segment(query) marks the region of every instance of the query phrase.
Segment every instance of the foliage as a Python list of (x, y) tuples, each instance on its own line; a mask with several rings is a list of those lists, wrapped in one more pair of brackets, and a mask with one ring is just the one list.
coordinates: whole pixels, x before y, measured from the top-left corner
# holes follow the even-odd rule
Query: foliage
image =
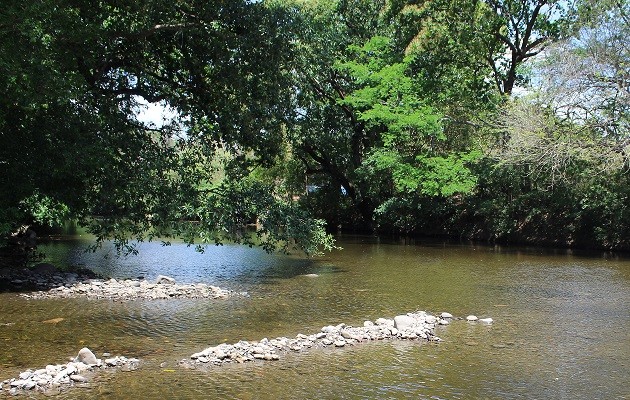
[[(629, 110), (627, 1), (482, 0), (378, 1), (357, 0), (181, 1), (122, 1), (87, 4), (71, 0), (7, 3), (0, 18), (0, 182), (5, 189), (0, 192), (0, 232), (4, 237), (30, 224), (56, 225), (71, 217), (88, 226), (100, 241), (114, 238), (122, 251), (135, 240), (181, 237), (191, 244), (202, 245), (229, 240), (283, 250), (298, 247), (309, 253), (333, 247), (324, 225), (396, 232), (441, 234), (498, 240), (628, 247)], [(173, 120), (161, 126), (143, 123), (136, 118), (142, 103), (159, 103), (176, 111)], [(247, 234), (247, 224), (260, 227), (254, 236)]]
[[(329, 249), (331, 239), (322, 233), (321, 222), (312, 219), (269, 187), (245, 181), (254, 166), (270, 164), (282, 140), (280, 127), (294, 110), (289, 74), (292, 51), (288, 38), (292, 10), (250, 1), (102, 2), (91, 4), (67, 0), (7, 4), (0, 19), (0, 84), (4, 94), (0, 100), (0, 162), (4, 169), (1, 175), (3, 191), (0, 197), (2, 234), (8, 234), (24, 223), (59, 223), (63, 217), (74, 218), (89, 226), (101, 241), (113, 237), (122, 249), (130, 241), (183, 235), (190, 243), (243, 239), (244, 224), (255, 215), (271, 215), (263, 225), (259, 242), (269, 250), (273, 244), (289, 245), (289, 235), (295, 235), (296, 245), (313, 253), (319, 244)], [(145, 125), (136, 119), (140, 101), (165, 103), (177, 111), (177, 122), (160, 127)], [(218, 179), (215, 155), (219, 148), (231, 155), (223, 179)]]

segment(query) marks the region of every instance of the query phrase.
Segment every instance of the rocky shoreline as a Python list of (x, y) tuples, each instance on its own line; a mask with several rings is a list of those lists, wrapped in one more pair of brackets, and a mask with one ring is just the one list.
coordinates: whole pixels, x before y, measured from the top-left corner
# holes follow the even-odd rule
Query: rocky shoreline
[[(240, 341), (234, 344), (222, 344), (207, 348), (179, 362), (181, 366), (189, 368), (200, 368), (212, 366), (218, 366), (228, 363), (242, 363), (257, 360), (271, 361), (280, 359), (281, 355), (292, 352), (297, 352), (312, 348), (341, 347), (356, 345), (365, 342), (381, 340), (419, 340), (433, 342), (442, 341), (435, 334), (436, 325), (447, 325), (455, 318), (450, 314), (445, 312), (436, 317), (424, 311), (419, 311), (396, 316), (392, 319), (380, 318), (375, 321), (365, 321), (362, 327), (353, 327), (342, 323), (335, 326), (325, 326), (317, 333), (308, 335), (299, 334), (294, 338), (280, 337), (273, 339), (264, 338), (259, 341)], [(493, 323), (489, 318), (482, 322)]]
[(121, 301), (141, 299), (151, 300), (176, 298), (199, 299), (223, 299), (238, 295), (243, 296), (248, 294), (235, 292), (215, 286), (202, 283), (192, 284), (179, 284), (171, 277), (160, 275), (153, 283), (143, 279), (105, 279), (85, 269), (74, 272), (65, 272), (57, 271), (55, 267), (49, 264), (42, 264), (32, 269), (27, 268), (16, 270), (3, 269), (0, 273), (0, 279), (13, 290), (25, 291), (30, 289), (35, 291), (27, 293), (20, 293), (20, 296), (30, 299), (59, 298), (74, 298), (85, 297), (91, 299), (108, 299)]
[(66, 387), (88, 383), (90, 380), (98, 371), (113, 368), (129, 371), (137, 369), (140, 362), (137, 358), (129, 358), (122, 356), (111, 357), (109, 353), (104, 353), (102, 357), (108, 357), (103, 360), (96, 357), (92, 351), (87, 348), (82, 348), (74, 360), (66, 364), (50, 365), (40, 369), (34, 370), (29, 369), (19, 374), (19, 377), (10, 379), (0, 382), (0, 392), (4, 391), (12, 395), (34, 391), (49, 393), (56, 390), (61, 390)]

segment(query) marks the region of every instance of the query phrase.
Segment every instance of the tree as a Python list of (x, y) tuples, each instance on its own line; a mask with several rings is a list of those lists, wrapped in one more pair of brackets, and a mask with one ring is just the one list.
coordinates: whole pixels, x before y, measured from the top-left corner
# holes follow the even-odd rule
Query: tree
[[(264, 246), (296, 244), (313, 253), (319, 245), (330, 246), (331, 238), (323, 234), (321, 222), (311, 219), (296, 205), (281, 199), (272, 188), (248, 178), (253, 167), (271, 163), (282, 137), (280, 128), (294, 109), (290, 79), (292, 11), (270, 4), (249, 1), (101, 2), (95, 4), (66, 0), (7, 4), (0, 19), (0, 86), (4, 90), (0, 103), (0, 157), (2, 188), (9, 188), (0, 195), (2, 234), (13, 232), (22, 224), (54, 224), (65, 218), (77, 218), (102, 240), (113, 237), (123, 246), (130, 239), (183, 236), (190, 242), (214, 243), (229, 239), (252, 241), (241, 233), (244, 223), (258, 216), (264, 227), (258, 232)], [(146, 126), (135, 118), (140, 99), (150, 102), (162, 102), (178, 111), (178, 122), (161, 127)], [(217, 180), (212, 158), (219, 147), (232, 154), (223, 179)]]
[[(319, 178), (322, 186), (330, 192), (343, 192), (350, 200), (365, 228), (374, 229), (374, 210), (385, 210), (382, 206), (391, 202), (394, 197), (420, 194), (442, 196), (469, 189), (473, 180), (469, 174), (464, 161), (447, 140), (442, 123), (443, 117), (439, 110), (433, 107), (434, 98), (422, 81), (410, 76), (416, 58), (405, 56), (404, 49), (392, 38), (395, 34), (385, 21), (384, 4), (364, 1), (346, 2), (340, 1), (311, 13), (307, 8), (305, 14), (309, 19), (301, 37), (303, 64), (296, 70), (301, 84), (299, 92), (299, 108), (301, 112), (291, 136), (296, 155), (304, 164), (306, 174), (315, 179)], [(465, 153), (467, 149), (463, 144), (460, 149)]]
[(519, 69), (524, 63), (542, 52), (550, 42), (559, 37), (568, 22), (568, 15), (572, 2), (548, 0), (485, 0), (489, 13), (486, 21), (487, 27), (482, 27), (486, 32), (487, 61), (493, 71), (493, 76), (498, 89), (502, 94), (511, 95), (520, 77)]

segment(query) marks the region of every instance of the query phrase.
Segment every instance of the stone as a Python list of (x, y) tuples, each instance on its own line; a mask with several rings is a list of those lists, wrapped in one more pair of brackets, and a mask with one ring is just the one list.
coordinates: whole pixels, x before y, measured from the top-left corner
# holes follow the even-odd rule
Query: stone
[(491, 324), (493, 323), (493, 319), (491, 318), (483, 318), (478, 320), (480, 321), (479, 322), (487, 324)]
[(410, 328), (416, 323), (415, 319), (407, 315), (399, 315), (394, 318), (394, 327), (400, 331), (405, 329)]
[(159, 275), (156, 279), (156, 284), (175, 284), (176, 282), (174, 278), (163, 275)]
[(440, 315), (441, 318), (444, 319), (452, 319), (453, 317), (453, 315), (447, 312), (442, 312)]
[(74, 374), (75, 375), (71, 375), (70, 378), (72, 381), (80, 383), (84, 383), (88, 381), (88, 379), (82, 375)]
[(13, 387), (19, 388), (23, 388), (27, 381), (22, 379), (18, 379), (20, 380), (15, 380), (10, 383), (10, 386)]
[(87, 348), (82, 348), (79, 352), (75, 360), (75, 362), (81, 362), (88, 365), (98, 364), (98, 360), (92, 351)]
[(468, 315), (466, 318), (466, 320), (470, 322), (477, 321), (478, 319), (478, 317), (474, 315)]
[(366, 327), (372, 327), (376, 325), (371, 321), (364, 321), (363, 326)]
[(344, 347), (346, 345), (346, 341), (342, 340), (338, 340), (334, 342), (335, 347)]
[(54, 365), (47, 365), (45, 368), (47, 374), (51, 376), (56, 375), (59, 371), (61, 369)]
[(23, 380), (25, 380), (31, 378), (33, 375), (33, 373), (30, 369), (19, 374), (19, 378)]

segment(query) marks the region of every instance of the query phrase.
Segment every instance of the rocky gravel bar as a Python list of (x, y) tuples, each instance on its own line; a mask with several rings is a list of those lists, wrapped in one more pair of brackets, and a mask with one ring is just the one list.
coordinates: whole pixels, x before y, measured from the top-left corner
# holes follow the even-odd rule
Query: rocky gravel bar
[(35, 370), (29, 369), (19, 374), (19, 377), (10, 379), (0, 382), (0, 392), (3, 391), (12, 395), (24, 394), (34, 391), (49, 393), (80, 384), (87, 384), (94, 375), (99, 371), (116, 368), (128, 371), (137, 369), (140, 362), (137, 358), (129, 358), (122, 356), (111, 357), (107, 352), (103, 354), (104, 359), (97, 358), (92, 351), (87, 348), (82, 348), (75, 359), (67, 364), (49, 365), (43, 368)]
[(320, 332), (308, 335), (299, 334), (294, 338), (280, 337), (273, 339), (264, 338), (259, 341), (240, 341), (234, 344), (221, 344), (191, 355), (189, 359), (180, 360), (180, 365), (189, 368), (196, 368), (206, 366), (217, 366), (229, 363), (240, 363), (258, 360), (278, 360), (284, 354), (314, 348), (336, 347), (340, 348), (371, 341), (384, 340), (416, 340), (438, 342), (442, 340), (434, 334), (436, 325), (447, 325), (454, 317), (450, 314), (445, 312), (438, 317), (422, 311), (397, 316), (392, 319), (380, 318), (375, 321), (365, 321), (362, 327), (353, 327), (343, 323), (335, 326), (324, 326)]
[[(106, 279), (98, 276), (86, 268), (75, 272), (65, 272), (59, 271), (53, 266), (49, 264), (41, 264), (35, 268), (11, 269), (5, 268), (0, 270), (0, 280), (12, 290), (23, 291), (20, 296), (31, 299), (58, 298), (71, 298), (86, 297), (92, 299), (109, 299), (121, 301), (139, 299), (164, 299), (177, 298), (200, 299), (208, 298), (213, 299), (222, 299), (238, 295), (246, 297), (247, 293), (239, 293), (204, 283), (186, 284), (177, 283), (172, 277), (160, 275), (153, 281), (142, 279)], [(35, 290), (30, 293), (26, 290)]]
[(177, 284), (171, 277), (159, 276), (156, 282), (134, 279), (121, 280), (111, 279), (107, 280), (97, 279), (91, 279), (81, 282), (69, 283), (47, 290), (21, 294), (21, 296), (32, 299), (53, 298), (70, 298), (85, 297), (93, 299), (130, 300), (139, 299), (148, 299), (152, 300), (159, 299), (182, 298), (195, 299), (206, 298), (221, 299), (236, 295), (237, 293), (215, 286), (202, 283), (192, 284)]

